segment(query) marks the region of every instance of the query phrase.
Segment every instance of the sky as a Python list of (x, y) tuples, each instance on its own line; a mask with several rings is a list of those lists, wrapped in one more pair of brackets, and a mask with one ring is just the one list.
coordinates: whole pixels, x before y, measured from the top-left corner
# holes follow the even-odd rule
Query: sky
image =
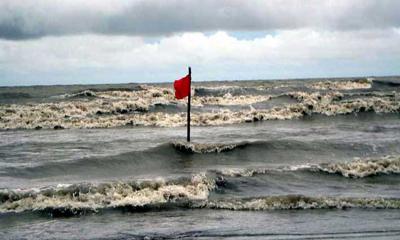
[(92, 0), (0, 0), (0, 86), (70, 84), (145, 82), (170, 82), (186, 74), (188, 65), (192, 67), (193, 81), (222, 80), (272, 79), (329, 77), (400, 75), (400, 1), (396, 0), (200, 0)]

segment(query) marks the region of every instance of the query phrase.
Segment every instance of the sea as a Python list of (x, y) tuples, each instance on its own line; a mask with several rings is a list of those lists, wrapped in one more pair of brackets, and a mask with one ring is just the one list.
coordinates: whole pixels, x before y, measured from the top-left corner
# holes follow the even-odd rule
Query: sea
[(348, 239), (400, 239), (400, 76), (348, 78), (193, 82), (191, 104), (191, 141), (187, 143), (187, 99), (175, 100), (172, 83), (144, 84), (74, 85), (0, 87), (0, 239)]

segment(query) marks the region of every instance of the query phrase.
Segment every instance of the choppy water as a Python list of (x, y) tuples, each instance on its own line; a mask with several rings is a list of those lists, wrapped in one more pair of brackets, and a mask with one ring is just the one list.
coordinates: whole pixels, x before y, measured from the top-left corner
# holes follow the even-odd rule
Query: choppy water
[[(0, 239), (190, 239), (196, 237), (202, 239), (314, 239), (349, 238), (396, 239), (400, 238), (400, 149), (399, 80), (393, 78), (373, 80), (316, 80), (202, 83), (195, 83), (193, 144), (185, 144), (184, 101), (178, 102), (170, 97), (168, 85), (144, 86), (130, 85), (94, 86), (33, 87), (1, 89), (0, 130)], [(54, 126), (61, 126), (64, 130), (54, 130)]]

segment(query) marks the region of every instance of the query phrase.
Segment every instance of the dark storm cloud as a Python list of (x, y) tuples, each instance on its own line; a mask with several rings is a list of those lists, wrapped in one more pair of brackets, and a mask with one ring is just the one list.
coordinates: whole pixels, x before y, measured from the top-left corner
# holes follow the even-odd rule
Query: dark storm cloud
[(388, 28), (400, 26), (400, 1), (396, 0), (294, 0), (290, 1), (278, 0), (267, 1), (225, 0), (216, 1), (206, 0), (151, 0), (143, 1), (139, 0), (123, 1), (101, 0), (93, 1), (73, 0), (69, 1), (49, 0), (1, 0), (0, 5), (0, 38), (14, 40), (36, 38), (51, 35), (62, 35), (87, 33), (152, 36), (173, 34), (177, 32), (194, 31), (213, 31), (218, 30), (235, 31), (309, 28), (316, 28), (338, 30), (353, 30), (373, 28)]

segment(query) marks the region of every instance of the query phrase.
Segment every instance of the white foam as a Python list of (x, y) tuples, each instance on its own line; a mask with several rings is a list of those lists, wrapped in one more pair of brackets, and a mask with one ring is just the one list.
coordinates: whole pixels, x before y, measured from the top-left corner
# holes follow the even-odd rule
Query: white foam
[[(186, 112), (176, 113), (150, 112), (150, 107), (160, 103), (173, 105), (177, 104), (171, 89), (152, 87), (148, 87), (141, 91), (120, 91), (98, 92), (96, 98), (90, 100), (84, 99), (52, 103), (0, 105), (0, 129), (20, 129), (47, 128), (106, 128), (130, 125), (169, 127), (185, 126), (186, 121)], [(196, 126), (206, 126), (232, 124), (265, 120), (286, 120), (299, 118), (305, 115), (320, 114), (330, 116), (368, 111), (380, 113), (391, 113), (400, 111), (400, 103), (391, 95), (375, 95), (371, 97), (362, 97), (340, 101), (343, 97), (342, 93), (334, 91), (322, 94), (318, 92), (311, 93), (303, 92), (291, 92), (287, 94), (296, 99), (299, 103), (288, 104), (267, 109), (255, 109), (250, 106), (254, 103), (269, 100), (271, 96), (233, 96), (229, 94), (224, 97), (205, 97), (193, 96), (194, 104), (203, 105), (248, 105), (250, 109), (234, 111), (221, 107), (221, 111), (209, 112), (191, 112), (191, 125)], [(185, 104), (184, 100), (179, 104)]]
[(387, 157), (382, 159), (372, 160), (357, 160), (352, 162), (340, 163), (335, 163), (323, 165), (319, 166), (318, 169), (324, 172), (341, 174), (346, 177), (359, 178), (382, 174), (400, 173), (400, 158)]
[(230, 151), (239, 147), (243, 147), (249, 143), (243, 142), (245, 143), (232, 143), (228, 144), (216, 143), (200, 143), (186, 142), (178, 141), (172, 143), (173, 147), (181, 151), (193, 153), (219, 153), (223, 152)]
[(324, 90), (344, 90), (363, 89), (367, 89), (371, 88), (372, 84), (372, 80), (369, 80), (368, 78), (364, 80), (352, 81), (323, 81), (310, 84), (306, 85), (309, 87), (313, 89)]
[(203, 202), (201, 207), (216, 209), (239, 210), (251, 210), (255, 211), (266, 210), (279, 210), (302, 209), (330, 209), (334, 208), (339, 209), (351, 208), (394, 209), (400, 209), (400, 199), (368, 198), (351, 198), (329, 197), (311, 197), (299, 195), (287, 195), (285, 196), (275, 196), (244, 199), (221, 199), (213, 201)]
[(104, 208), (111, 208), (128, 206), (133, 207), (139, 207), (154, 204), (160, 204), (185, 200), (191, 201), (204, 200), (208, 198), (209, 193), (215, 186), (214, 181), (208, 178), (203, 174), (193, 176), (189, 182), (180, 184), (168, 183), (161, 181), (145, 184), (140, 188), (130, 184), (122, 182), (118, 182), (96, 186), (92, 186), (85, 191), (74, 188), (68, 189), (72, 185), (68, 185), (64, 188), (60, 185), (53, 191), (50, 190), (37, 192), (30, 194), (13, 191), (8, 192), (10, 198), (0, 204), (0, 212), (14, 212), (33, 211), (51, 209), (66, 209), (73, 212), (84, 209), (95, 211)]

